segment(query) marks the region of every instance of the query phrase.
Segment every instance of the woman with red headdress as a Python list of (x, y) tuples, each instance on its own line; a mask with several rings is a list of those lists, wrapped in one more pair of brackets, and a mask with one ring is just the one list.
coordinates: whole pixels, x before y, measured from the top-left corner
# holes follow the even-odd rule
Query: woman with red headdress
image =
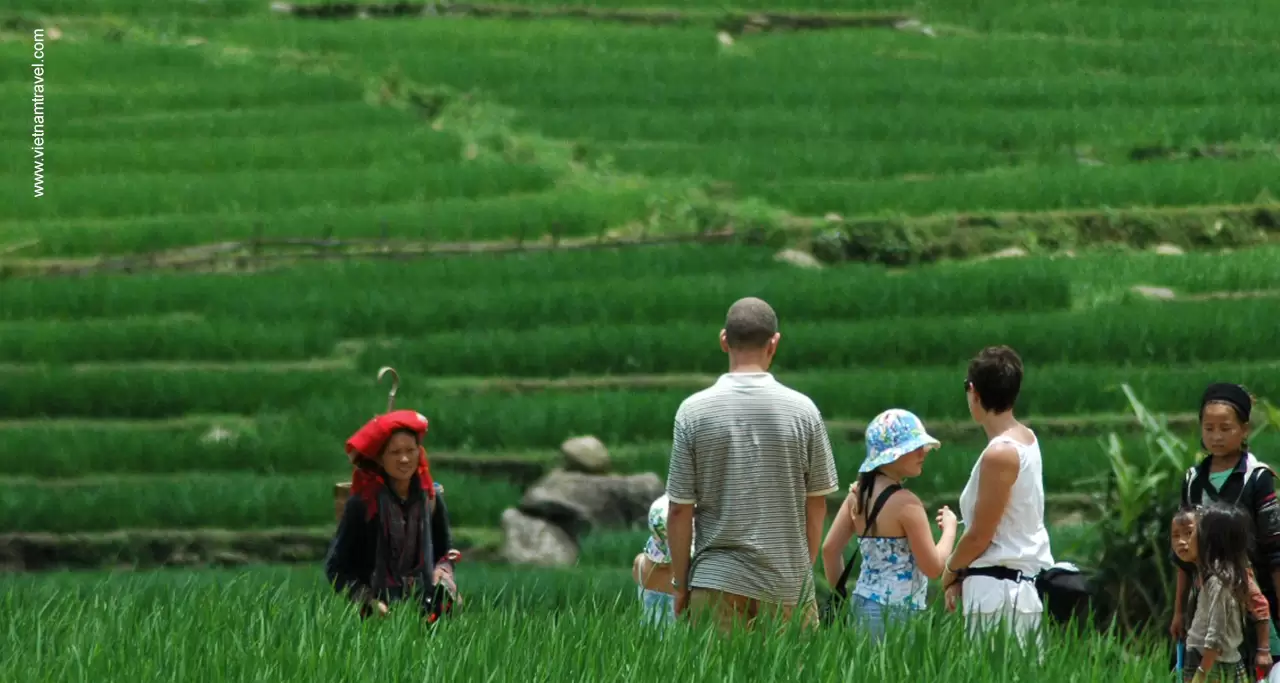
[(427, 418), (413, 411), (399, 410), (375, 417), (346, 442), (347, 454), (354, 467), (351, 492), (325, 560), (325, 575), (339, 593), (347, 592), (361, 608), (361, 615), (386, 614), (390, 604), (417, 597), (428, 622), (449, 611), (457, 594), (454, 579), (454, 564), (461, 554), (452, 548), (450, 525), (442, 488), (432, 480), (422, 442), (427, 430)]

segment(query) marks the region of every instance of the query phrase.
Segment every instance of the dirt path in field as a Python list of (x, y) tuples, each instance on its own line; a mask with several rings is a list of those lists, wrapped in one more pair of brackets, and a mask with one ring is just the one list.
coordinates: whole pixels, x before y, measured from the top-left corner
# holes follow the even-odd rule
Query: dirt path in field
[(897, 28), (915, 25), (911, 16), (901, 13), (811, 12), (679, 10), (661, 8), (645, 9), (622, 9), (566, 6), (558, 7), (494, 4), (410, 2), (384, 3), (332, 3), (321, 5), (296, 5), (285, 2), (272, 2), (272, 11), (299, 18), (336, 20), (341, 19), (461, 17), (535, 20), (566, 19), (651, 26), (675, 26), (706, 25), (734, 35), (777, 30), (808, 30), (866, 28)]

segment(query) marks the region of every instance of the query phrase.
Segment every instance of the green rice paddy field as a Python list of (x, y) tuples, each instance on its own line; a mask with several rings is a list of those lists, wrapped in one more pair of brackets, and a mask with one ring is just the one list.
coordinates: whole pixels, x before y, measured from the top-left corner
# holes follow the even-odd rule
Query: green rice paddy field
[[(396, 404), (428, 415), (432, 471), (448, 490), (459, 542), (476, 558), (493, 558), (500, 516), (535, 478), (561, 463), (560, 442), (578, 434), (600, 436), (618, 473), (666, 472), (672, 416), (680, 402), (726, 369), (716, 338), (727, 306), (739, 296), (762, 295), (778, 309), (783, 335), (776, 376), (813, 397), (830, 425), (842, 486), (855, 478), (865, 421), (888, 406), (913, 409), (944, 442), (913, 486), (930, 505), (953, 505), (984, 440), (968, 419), (961, 383), (968, 358), (986, 344), (1010, 343), (1028, 364), (1021, 413), (1043, 438), (1056, 554), (1087, 563), (1097, 546), (1077, 514), (1108, 467), (1101, 440), (1114, 430), (1131, 453), (1144, 451), (1119, 387), (1124, 382), (1192, 439), (1198, 395), (1208, 381), (1242, 381), (1258, 396), (1280, 399), (1280, 247), (1274, 243), (1280, 136), (1279, 13), (1265, 3), (1169, 6), (1151, 0), (963, 3), (783, 0), (763, 9), (900, 17), (872, 28), (752, 32), (719, 41), (714, 19), (739, 3), (701, 3), (711, 13), (679, 26), (450, 16), (335, 21), (290, 17), (259, 1), (13, 0), (0, 15), (0, 474), (0, 567), (103, 570), (253, 561), (276, 555), (226, 551), (226, 538), (295, 539), (320, 547), (333, 530), (332, 484), (349, 476), (342, 441), (386, 403), (376, 370), (391, 364), (403, 378)], [(1161, 674), (1162, 654), (1108, 640), (1059, 643), (1045, 662), (957, 655), (953, 622), (940, 615), (921, 623), (929, 643), (914, 658), (881, 657), (850, 633), (704, 645), (694, 632), (660, 643), (628, 627), (638, 616), (626, 569), (645, 532), (615, 529), (586, 536), (578, 568), (532, 570), (474, 561), (461, 570), (466, 616), (424, 641), (405, 618), (362, 626), (328, 596), (313, 561), (290, 567), (0, 575), (0, 608), (12, 618), (0, 661), (3, 681), (152, 680), (334, 681), (386, 673), (415, 679), (650, 680), (712, 675), (728, 680), (774, 680), (803, 666), (805, 680), (1148, 681)], [(1021, 234), (1026, 258), (946, 261), (905, 269), (853, 262), (806, 270), (775, 260), (778, 244), (676, 245), (388, 260), (352, 259), (236, 271), (163, 270), (70, 278), (15, 276), (26, 269), (256, 238), (379, 238), (436, 243), (687, 235), (699, 229), (771, 225), (800, 247), (814, 228), (854, 220), (989, 216), (1129, 218), (1210, 215), (1178, 256), (1097, 243), (1054, 252), (1050, 234)], [(46, 197), (31, 198), (31, 34), (46, 30)], [(1217, 210), (1253, 215), (1252, 248), (1221, 249)], [(1273, 430), (1250, 442), (1271, 461), (1280, 439)], [(644, 8), (640, 0), (596, 0), (597, 10)], [(1137, 285), (1169, 289), (1158, 301), (1135, 292)], [(189, 559), (153, 550), (160, 537)]]

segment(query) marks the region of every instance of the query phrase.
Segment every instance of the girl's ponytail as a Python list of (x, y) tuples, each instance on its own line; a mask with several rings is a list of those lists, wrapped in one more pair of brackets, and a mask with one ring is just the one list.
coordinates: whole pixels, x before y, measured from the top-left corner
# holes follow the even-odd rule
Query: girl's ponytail
[[(857, 481), (858, 490), (858, 494), (856, 502), (855, 514), (869, 515), (872, 496), (875, 480), (879, 473), (878, 468), (860, 474)], [(864, 534), (869, 533), (870, 529), (865, 529)]]

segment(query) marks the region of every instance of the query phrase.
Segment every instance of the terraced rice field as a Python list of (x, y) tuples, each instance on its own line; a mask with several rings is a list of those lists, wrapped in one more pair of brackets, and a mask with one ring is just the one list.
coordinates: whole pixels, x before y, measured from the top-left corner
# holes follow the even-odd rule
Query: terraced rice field
[[(1154, 409), (1180, 414), (1193, 410), (1204, 383), (1237, 377), (1262, 396), (1280, 395), (1280, 358), (1252, 332), (1275, 308), (1275, 298), (1195, 299), (1205, 293), (1278, 288), (1274, 248), (1223, 257), (1205, 253), (1174, 257), (1119, 255), (945, 265), (898, 274), (867, 265), (801, 271), (774, 261), (768, 248), (686, 246), (518, 257), (469, 257), (405, 264), (326, 264), (250, 276), (172, 273), (130, 277), (7, 280), (0, 288), (4, 391), (0, 467), (12, 480), (0, 532), (66, 532), (144, 529), (323, 527), (330, 522), (329, 490), (348, 472), (340, 443), (384, 402), (386, 388), (373, 382), (378, 367), (392, 364), (403, 376), (397, 405), (419, 409), (431, 418), (430, 444), (439, 480), (464, 492), (450, 509), (460, 527), (490, 529), (534, 476), (558, 463), (557, 445), (575, 434), (597, 434), (612, 447), (619, 472), (665, 471), (672, 415), (682, 398), (710, 383), (725, 365), (714, 341), (728, 301), (760, 293), (777, 305), (785, 332), (777, 376), (813, 397), (825, 414), (838, 445), (842, 481), (852, 481), (861, 455), (859, 433), (869, 416), (894, 404), (916, 410), (945, 437), (947, 445), (916, 487), (941, 500), (958, 492), (981, 442), (958, 388), (967, 357), (992, 340), (1015, 344), (1029, 365), (1022, 411), (1052, 435), (1045, 485), (1058, 494), (1091, 490), (1082, 480), (1103, 472), (1098, 416), (1125, 412), (1118, 384), (1131, 383)], [(1128, 293), (1128, 284), (1172, 286), (1185, 300), (1149, 301)]]
[[(434, 474), (447, 487), (459, 541), (475, 559), (492, 558), (499, 518), (530, 482), (561, 462), (561, 441), (592, 433), (609, 444), (616, 472), (665, 472), (672, 417), (681, 400), (725, 370), (715, 339), (727, 307), (738, 296), (761, 295), (778, 308), (784, 334), (776, 375), (816, 400), (833, 434), (842, 485), (855, 477), (866, 419), (891, 405), (915, 410), (945, 443), (913, 486), (932, 504), (954, 503), (984, 439), (968, 419), (960, 384), (968, 357), (988, 343), (1013, 344), (1028, 364), (1021, 412), (1045, 439), (1046, 487), (1059, 502), (1098, 492), (1107, 461), (1098, 439), (1114, 429), (1137, 452), (1142, 440), (1124, 419), (1123, 382), (1190, 435), (1198, 395), (1208, 381), (1240, 380), (1261, 397), (1280, 398), (1280, 351), (1269, 333), (1280, 307), (1277, 187), (1280, 89), (1276, 15), (1255, 4), (1173, 8), (1149, 0), (979, 3), (782, 1), (769, 9), (899, 17), (875, 28), (716, 33), (723, 2), (683, 25), (461, 17), (330, 21), (289, 17), (258, 1), (15, 0), (0, 12), (0, 375), (0, 567), (103, 567), (314, 559), (333, 529), (332, 484), (349, 476), (341, 442), (386, 402), (376, 369), (394, 365), (403, 379), (396, 404), (426, 413)], [(263, 268), (258, 247), (233, 246), (215, 272), (148, 270), (139, 274), (66, 278), (10, 277), (31, 268), (243, 241), (306, 240), (340, 253), (331, 240), (468, 245), (683, 236), (728, 229), (734, 243), (305, 263)], [(922, 225), (939, 226), (969, 254), (1018, 243), (1032, 256), (893, 269), (867, 262), (804, 270), (775, 260), (776, 249), (834, 229), (876, 231), (892, 218), (901, 231), (881, 246), (906, 260), (933, 247)], [(283, 620), (240, 606), (305, 602), (313, 587), (264, 570), (227, 589), (202, 588), (205, 611), (176, 640), (215, 630), (300, 628), (336, 617), (327, 612)], [(148, 605), (184, 590), (143, 578), (118, 619), (67, 600), (117, 585), (5, 578), (0, 600), (26, 620), (45, 597), (62, 620), (109, 639)], [(30, 198), (30, 30), (41, 25), (48, 34), (48, 196)], [(624, 572), (644, 533), (623, 530), (586, 537), (582, 554), (591, 600), (629, 600)], [(599, 626), (569, 589), (577, 572), (532, 590), (541, 608), (567, 605), (565, 643)], [(324, 680), (366, 668), (298, 663), (263, 639), (227, 666), (278, 654), (278, 673)], [(1054, 524), (1055, 551), (1084, 561), (1091, 547), (1086, 526)], [(476, 563), (467, 584), (487, 601), (519, 579)], [(88, 649), (71, 659), (99, 678), (138, 670)], [(1191, 252), (1176, 257), (1109, 247), (1105, 242), (1175, 241)], [(989, 681), (995, 671), (954, 668), (940, 655), (924, 667), (930, 676)], [(24, 665), (21, 680), (71, 680), (72, 668)], [(1080, 645), (1094, 671), (1115, 671), (1108, 646)], [(488, 661), (470, 632), (457, 632), (451, 646), (471, 648), (470, 671)], [(538, 621), (507, 614), (500, 628), (531, 634)], [(315, 647), (361, 647), (354, 629)], [(159, 656), (179, 672), (201, 668), (202, 659)], [(1273, 430), (1252, 442), (1265, 459), (1280, 443)], [(1169, 287), (1173, 300), (1150, 300), (1132, 287)], [(1132, 662), (1117, 680), (1150, 680), (1151, 672)], [(369, 661), (386, 661), (409, 641), (394, 641)], [(586, 675), (537, 668), (539, 681)], [(723, 666), (742, 666), (744, 650), (719, 654)], [(596, 9), (643, 7), (637, 0), (607, 0)], [(269, 596), (256, 587), (279, 579), (285, 587)], [(630, 670), (615, 657), (599, 671)]]

